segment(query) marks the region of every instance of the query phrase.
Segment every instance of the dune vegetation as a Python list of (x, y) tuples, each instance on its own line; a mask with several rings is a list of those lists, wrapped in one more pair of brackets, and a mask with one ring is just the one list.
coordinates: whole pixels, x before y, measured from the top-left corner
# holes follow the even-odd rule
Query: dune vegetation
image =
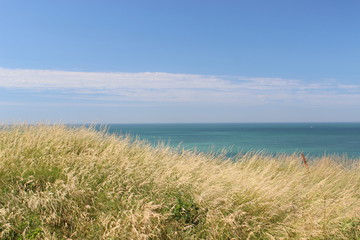
[(113, 136), (87, 128), (72, 128), (61, 125), (49, 126), (45, 125), (4, 126), (0, 131), (0, 239), (221, 239), (360, 239), (360, 161), (350, 161), (340, 156), (327, 156), (310, 160), (308, 169), (302, 162), (300, 154), (271, 156), (251, 152), (234, 160), (225, 157), (171, 149), (165, 146), (152, 147), (148, 144), (140, 141), (134, 141), (129, 137)]

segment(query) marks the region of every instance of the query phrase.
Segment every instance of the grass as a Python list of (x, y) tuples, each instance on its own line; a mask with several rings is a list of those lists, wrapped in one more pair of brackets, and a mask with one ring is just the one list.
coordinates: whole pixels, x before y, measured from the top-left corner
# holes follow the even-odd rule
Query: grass
[(225, 239), (360, 239), (360, 161), (350, 162), (340, 156), (325, 156), (309, 163), (308, 170), (303, 163), (300, 154), (271, 156), (254, 153), (239, 157), (236, 162), (221, 157), (184, 151), (180, 153), (163, 146), (154, 148), (140, 141), (133, 142), (127, 137), (110, 136), (90, 129), (40, 125), (32, 126), (24, 125), (3, 128), (0, 132), (0, 239)]

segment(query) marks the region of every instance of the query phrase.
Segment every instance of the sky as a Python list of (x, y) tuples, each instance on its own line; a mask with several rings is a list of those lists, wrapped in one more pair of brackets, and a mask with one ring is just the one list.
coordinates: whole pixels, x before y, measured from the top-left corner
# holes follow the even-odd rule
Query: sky
[(353, 0), (346, 1), (334, 0), (290, 0), (243, 0), (190, 0), (172, 1), (73, 0), (52, 1), (44, 0), (0, 0), (0, 123), (35, 122), (76, 123), (181, 123), (246, 122), (360, 122), (360, 2)]

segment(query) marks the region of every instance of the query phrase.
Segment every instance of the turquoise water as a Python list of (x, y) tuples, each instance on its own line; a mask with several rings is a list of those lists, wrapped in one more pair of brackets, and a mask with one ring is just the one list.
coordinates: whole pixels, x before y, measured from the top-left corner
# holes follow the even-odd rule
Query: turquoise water
[(262, 151), (273, 154), (282, 153), (286, 153), (303, 152), (307, 154), (319, 156), (325, 154), (346, 154), (351, 158), (355, 158), (360, 157), (360, 123), (257, 123), (253, 124), (247, 123), (240, 123), (222, 124), (217, 124), (112, 124), (108, 125), (109, 133), (124, 134), (128, 134), (139, 137), (141, 139), (146, 140), (155, 145), (160, 142), (164, 142), (173, 147), (181, 146), (186, 149), (195, 150), (205, 152), (218, 152), (222, 149), (226, 148), (228, 156), (233, 156), (239, 153), (244, 153), (248, 151)]

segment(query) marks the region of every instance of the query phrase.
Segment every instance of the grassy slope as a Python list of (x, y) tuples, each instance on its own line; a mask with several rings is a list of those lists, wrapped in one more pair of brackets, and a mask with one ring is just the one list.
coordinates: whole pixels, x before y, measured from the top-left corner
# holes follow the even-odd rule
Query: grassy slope
[(206, 239), (360, 239), (360, 166), (344, 167), (328, 156), (310, 165), (310, 173), (304, 168), (298, 155), (271, 157), (251, 153), (235, 163), (210, 156), (185, 152), (178, 154), (162, 146), (154, 149), (143, 143), (132, 143), (126, 138), (121, 139), (86, 129), (69, 129), (63, 126), (19, 126), (0, 130), (0, 239)]

